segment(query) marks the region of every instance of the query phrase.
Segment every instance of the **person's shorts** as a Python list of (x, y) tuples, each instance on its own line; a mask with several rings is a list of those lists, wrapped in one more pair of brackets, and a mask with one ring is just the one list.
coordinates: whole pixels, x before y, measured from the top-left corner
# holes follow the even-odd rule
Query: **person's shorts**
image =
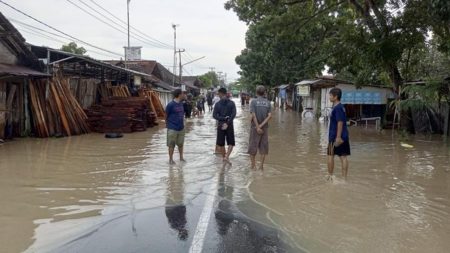
[(171, 148), (172, 148), (176, 147), (174, 146), (183, 147), (184, 143), (185, 135), (185, 130), (178, 131), (170, 129), (168, 129), (167, 132), (167, 146)]
[(350, 156), (351, 154), (350, 149), (350, 145), (349, 141), (344, 141), (342, 144), (336, 147), (334, 142), (330, 142), (328, 146), (327, 154), (330, 156), (335, 156), (333, 155), (342, 156)]
[(225, 141), (228, 146), (235, 146), (235, 143), (234, 128), (232, 124), (228, 126), (229, 127), (225, 130), (221, 130), (219, 125), (218, 129), (217, 127), (217, 138), (216, 145), (221, 147), (225, 146)]
[(250, 132), (249, 145), (248, 150), (248, 154), (252, 155), (256, 155), (258, 151), (259, 150), (260, 155), (267, 155), (269, 150), (268, 133), (268, 128), (264, 129), (263, 128), (264, 132), (263, 134), (258, 134), (256, 128), (252, 126)]

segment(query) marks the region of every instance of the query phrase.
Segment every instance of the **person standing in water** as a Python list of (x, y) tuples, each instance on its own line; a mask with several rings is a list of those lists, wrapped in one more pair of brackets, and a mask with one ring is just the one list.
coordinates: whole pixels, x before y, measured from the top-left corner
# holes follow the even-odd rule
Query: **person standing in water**
[(329, 93), (329, 100), (333, 103), (333, 107), (330, 118), (329, 133), (329, 143), (327, 152), (328, 156), (328, 180), (333, 180), (334, 164), (334, 156), (336, 155), (340, 157), (342, 168), (342, 175), (346, 180), (349, 165), (348, 163), (347, 156), (350, 156), (350, 150), (349, 135), (347, 127), (347, 122), (345, 108), (340, 102), (342, 95), (342, 91), (338, 88), (332, 88)]
[(210, 92), (207, 96), (207, 103), (209, 110), (209, 112), (211, 112), (213, 107), (213, 94), (211, 93)]
[(215, 93), (214, 97), (212, 101), (213, 103), (213, 107), (220, 101), (220, 97), (219, 97), (218, 93)]
[(167, 105), (166, 110), (167, 139), (167, 144), (169, 151), (169, 164), (175, 164), (173, 157), (175, 146), (177, 146), (179, 151), (180, 157), (180, 161), (185, 161), (183, 155), (184, 140), (185, 136), (184, 123), (184, 109), (182, 101), (185, 99), (185, 95), (180, 89), (176, 89), (173, 93), (174, 99)]
[(251, 123), (248, 152), (251, 158), (251, 169), (256, 171), (256, 156), (258, 149), (261, 156), (260, 166), (260, 170), (264, 170), (263, 169), (265, 158), (268, 153), (269, 149), (268, 136), (268, 123), (272, 116), (271, 113), (271, 106), (270, 101), (265, 98), (266, 90), (264, 86), (260, 85), (256, 89), (257, 98), (252, 100), (250, 103)]
[[(218, 92), (219, 98), (220, 96), (220, 101), (215, 104), (213, 114), (214, 119), (218, 120), (217, 133), (217, 137), (216, 144), (219, 148), (219, 150), (223, 157), (223, 161), (229, 163), (229, 158), (232, 151), (235, 145), (235, 141), (233, 121), (236, 116), (236, 107), (234, 102), (227, 97), (227, 90), (224, 88), (220, 88)], [(225, 150), (225, 140), (228, 146), (228, 151)]]

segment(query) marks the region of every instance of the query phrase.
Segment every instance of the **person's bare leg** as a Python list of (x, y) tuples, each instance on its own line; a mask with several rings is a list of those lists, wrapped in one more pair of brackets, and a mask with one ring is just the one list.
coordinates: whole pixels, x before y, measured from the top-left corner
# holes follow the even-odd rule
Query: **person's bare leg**
[(184, 152), (184, 147), (182, 146), (178, 146), (179, 153), (180, 157), (180, 161), (185, 162), (184, 155), (183, 150)]
[(329, 180), (333, 178), (330, 177), (333, 175), (334, 167), (334, 156), (328, 156), (328, 166)]
[(216, 154), (219, 154), (223, 157), (221, 158), (225, 158), (226, 153), (225, 148), (225, 146), (217, 146), (217, 149), (218, 153)]
[(261, 167), (259, 167), (261, 171), (264, 170), (264, 163), (266, 155), (264, 153), (262, 156), (261, 154), (260, 166)]
[[(233, 150), (234, 146), (229, 145), (228, 148), (227, 152), (224, 158), (224, 162), (225, 161), (229, 163), (229, 161), (230, 163), (229, 158)], [(225, 146), (224, 149), (225, 151)]]
[(251, 168), (252, 170), (256, 170), (256, 155), (250, 155), (251, 161)]
[(174, 159), (173, 161), (174, 147), (169, 147), (169, 163), (171, 164), (175, 164)]
[(342, 176), (346, 179), (347, 179), (348, 167), (348, 163), (347, 156), (342, 156), (340, 157), (342, 168)]

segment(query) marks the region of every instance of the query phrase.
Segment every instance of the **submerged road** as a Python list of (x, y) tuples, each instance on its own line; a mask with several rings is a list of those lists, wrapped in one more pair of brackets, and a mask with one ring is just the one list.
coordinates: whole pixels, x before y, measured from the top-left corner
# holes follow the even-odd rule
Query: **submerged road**
[[(7, 202), (18, 203), (2, 211), (2, 236), (6, 252), (127, 252), (293, 252), (280, 231), (248, 217), (238, 210), (236, 203), (247, 202), (246, 207), (256, 212), (259, 206), (251, 202), (247, 193), (252, 174), (248, 169), (248, 160), (246, 152), (248, 112), (239, 108), (235, 126), (238, 145), (231, 158), (233, 164), (224, 164), (220, 158), (213, 154), (215, 146), (215, 122), (210, 113), (198, 118), (188, 119), (186, 123), (185, 163), (178, 162), (174, 165), (169, 165), (166, 144), (166, 131), (163, 125), (144, 133), (128, 134), (122, 139), (104, 139), (102, 135), (95, 134), (61, 139), (39, 140), (35, 139), (12, 142), (3, 148), (2, 155), (10, 157), (2, 161), (3, 177), (13, 172), (16, 183), (24, 183), (23, 187), (11, 184), (2, 187), (15, 192), (21, 197), (8, 196), (2, 191)], [(21, 234), (19, 238), (8, 237), (11, 232)], [(26, 224), (22, 232), (19, 224)], [(21, 208), (30, 208), (26, 212)]]
[(221, 158), (213, 154), (215, 143), (215, 123), (210, 114), (187, 121), (186, 148), (187, 162), (169, 166), (166, 143), (166, 129), (162, 125), (143, 133), (126, 134), (122, 139), (105, 139), (103, 135), (95, 134), (57, 139), (23, 139), (0, 145), (0, 252), (34, 252), (38, 253), (81, 252), (275, 252), (448, 252), (450, 228), (450, 145), (436, 136), (412, 136), (400, 138), (389, 131), (378, 132), (370, 128), (350, 127), (350, 134), (352, 149), (348, 182), (339, 177), (339, 163), (336, 169), (337, 178), (332, 183), (325, 180), (326, 170), (327, 125), (313, 120), (302, 120), (296, 112), (275, 110), (269, 131), (270, 152), (263, 174), (250, 172), (247, 151), (249, 124), (248, 108), (238, 107), (238, 116), (235, 122), (237, 146), (231, 157), (232, 165), (223, 165)]

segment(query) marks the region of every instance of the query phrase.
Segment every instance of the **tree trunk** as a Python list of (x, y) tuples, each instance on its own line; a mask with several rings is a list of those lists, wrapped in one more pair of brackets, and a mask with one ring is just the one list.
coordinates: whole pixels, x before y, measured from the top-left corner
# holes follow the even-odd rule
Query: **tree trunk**
[(389, 71), (391, 82), (392, 80), (394, 90), (397, 95), (401, 95), (399, 93), (400, 90), (399, 89), (403, 82), (403, 79), (401, 75), (398, 67), (397, 64), (392, 64), (389, 66), (388, 73)]

